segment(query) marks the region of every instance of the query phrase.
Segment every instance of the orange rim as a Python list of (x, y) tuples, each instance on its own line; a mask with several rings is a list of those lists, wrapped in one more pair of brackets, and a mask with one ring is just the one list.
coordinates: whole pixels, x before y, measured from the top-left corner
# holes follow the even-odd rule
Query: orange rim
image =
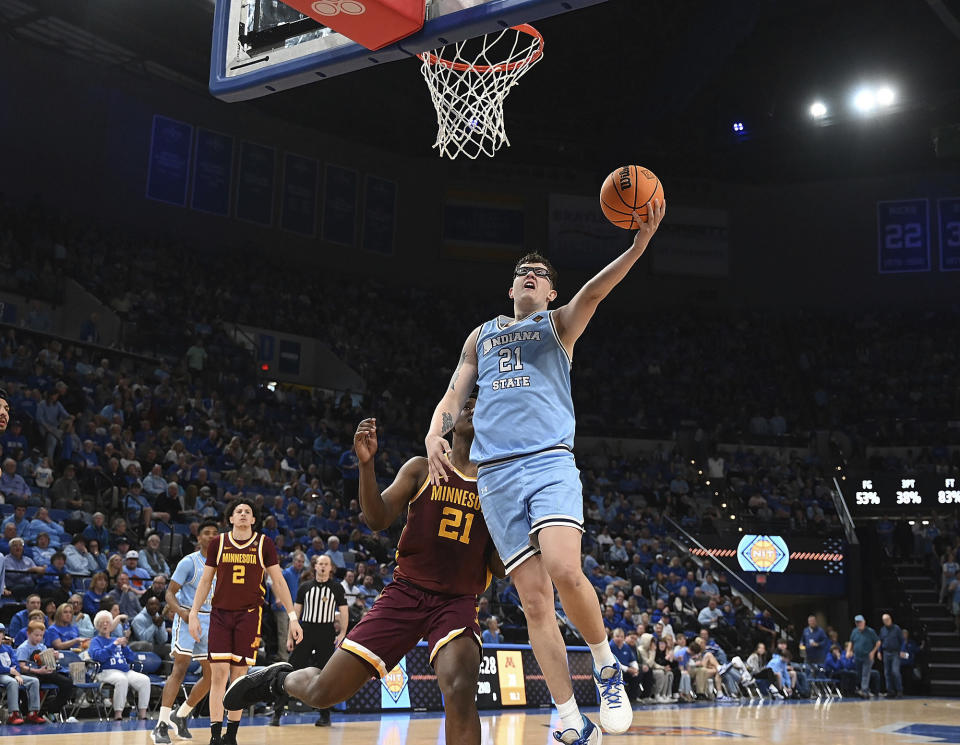
[(496, 72), (509, 72), (533, 63), (542, 56), (544, 43), (543, 37), (535, 28), (528, 24), (521, 24), (510, 28), (516, 31), (527, 34), (538, 41), (534, 53), (527, 58), (513, 62), (494, 65), (476, 65), (446, 60), (436, 55), (432, 52), (426, 52), (419, 54), (420, 58), (432, 65), (440, 65), (459, 72), (474, 71), (479, 73)]

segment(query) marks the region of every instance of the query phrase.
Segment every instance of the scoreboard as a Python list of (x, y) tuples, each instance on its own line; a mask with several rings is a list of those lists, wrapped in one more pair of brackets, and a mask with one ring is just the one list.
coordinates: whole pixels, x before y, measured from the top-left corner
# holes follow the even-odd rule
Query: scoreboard
[(845, 498), (852, 514), (861, 517), (894, 513), (946, 513), (957, 509), (960, 504), (960, 477), (931, 474), (885, 474), (859, 474), (846, 478)]

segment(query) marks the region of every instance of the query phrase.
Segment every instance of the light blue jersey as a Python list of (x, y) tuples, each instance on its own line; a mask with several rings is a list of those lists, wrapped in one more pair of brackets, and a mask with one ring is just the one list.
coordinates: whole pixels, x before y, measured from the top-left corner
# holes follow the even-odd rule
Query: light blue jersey
[(477, 342), (479, 392), (473, 418), (474, 438), (471, 450), (471, 460), (479, 464), (542, 451), (556, 447), (574, 448), (575, 418), (571, 394), (570, 360), (559, 340), (552, 318), (553, 311), (542, 310), (516, 322), (504, 315), (482, 324)]
[[(177, 600), (180, 605), (188, 610), (192, 607), (196, 591), (203, 573), (206, 560), (202, 553), (198, 550), (182, 558), (176, 567), (171, 579), (181, 585), (177, 595)], [(216, 584), (215, 575), (208, 596), (200, 609), (200, 613), (209, 613), (211, 609), (211, 602)]]

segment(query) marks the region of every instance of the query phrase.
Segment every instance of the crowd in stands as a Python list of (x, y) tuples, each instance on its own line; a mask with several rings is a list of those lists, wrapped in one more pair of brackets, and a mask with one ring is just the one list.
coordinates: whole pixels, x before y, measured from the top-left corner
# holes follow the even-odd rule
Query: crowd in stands
[[(52, 217), (37, 204), (22, 209), (0, 199), (0, 266), (16, 267), (22, 288), (40, 288), (71, 275), (111, 306), (131, 329), (124, 342), (150, 359), (50, 337), (39, 309), (0, 337), (0, 378), (11, 400), (11, 425), (0, 439), (0, 582), (5, 600), (27, 603), (6, 628), (15, 656), (26, 641), (33, 655), (90, 650), (99, 636), (104, 669), (117, 669), (138, 693), (143, 685), (129, 667), (129, 649), (167, 654), (172, 615), (165, 606), (166, 585), (177, 560), (194, 549), (200, 520), (219, 517), (230, 498), (247, 494), (257, 503), (263, 531), (275, 541), (292, 595), (312, 556), (329, 555), (346, 590), (352, 626), (391, 579), (399, 524), (382, 534), (366, 527), (357, 498), (358, 464), (350, 446), (359, 419), (376, 414), (381, 428), (376, 470), (384, 486), (421, 446), (425, 423), (452, 370), (451, 341), (465, 337), (470, 322), (504, 310), (490, 299), (450, 298), (458, 313), (436, 313), (436, 291), (314, 279), (309, 272), (274, 277), (238, 248), (224, 257), (170, 241), (145, 241)], [(788, 623), (745, 604), (722, 569), (687, 556), (674, 541), (679, 528), (700, 534), (720, 531), (732, 515), (799, 535), (839, 535), (828, 464), (806, 446), (815, 427), (844, 429), (846, 454), (863, 457), (866, 445), (902, 441), (924, 446), (912, 459), (913, 468), (959, 469), (938, 413), (956, 405), (958, 391), (942, 383), (955, 360), (950, 351), (926, 355), (922, 366), (911, 366), (911, 354), (928, 349), (928, 326), (903, 317), (891, 326), (904, 337), (886, 334), (888, 315), (845, 324), (812, 317), (778, 319), (751, 313), (735, 318), (664, 314), (632, 325), (602, 312), (577, 348), (580, 359), (606, 359), (604, 366), (576, 365), (574, 388), (582, 430), (664, 436), (677, 444), (630, 456), (600, 450), (580, 456), (585, 498), (584, 570), (597, 591), (616, 656), (636, 670), (628, 676), (634, 697), (655, 701), (738, 695), (759, 682), (783, 696), (808, 695), (819, 668), (853, 690), (857, 658), (849, 637), (831, 629), (812, 646)], [(365, 377), (365, 394), (262, 387), (225, 329), (228, 321), (275, 327), (322, 339)], [(480, 603), (486, 641), (515, 641), (521, 623), (515, 587), (500, 581)], [(284, 619), (271, 594), (264, 640), (266, 657), (285, 657)], [(957, 602), (956, 561), (944, 552), (944, 594)], [(612, 388), (599, 378), (612, 368), (631, 385)], [(66, 679), (57, 696), (43, 700), (49, 712), (69, 697)], [(86, 341), (97, 343), (96, 317), (84, 325)], [(720, 452), (718, 442), (750, 442), (773, 447), (741, 446)], [(870, 394), (861, 401), (849, 392), (862, 379)], [(42, 634), (31, 642), (31, 624), (43, 624)], [(943, 333), (955, 336), (960, 325), (947, 323)], [(424, 365), (424, 349), (441, 362)], [(124, 259), (136, 242), (137, 263)]]
[[(960, 406), (960, 390), (951, 384), (960, 332), (955, 310), (842, 314), (695, 311), (690, 309), (633, 314), (628, 324), (617, 307), (602, 308), (578, 347), (578, 359), (604, 359), (604, 366), (576, 365), (574, 392), (580, 430), (669, 437), (688, 426), (705, 445), (716, 441), (806, 444), (813, 429), (840, 430), (846, 456), (864, 457), (867, 445), (902, 444), (926, 448), (922, 458), (933, 464), (952, 462), (944, 446), (958, 441), (946, 415)], [(369, 391), (392, 394), (394, 429), (419, 436), (432, 408), (433, 396), (409, 395), (409, 391), (442, 391), (457, 354), (444, 353), (478, 321), (506, 310), (502, 297), (477, 296), (461, 284), (454, 290), (397, 286), (366, 274), (357, 282), (345, 282), (325, 271), (264, 271), (263, 247), (191, 245), (179, 239), (140, 234), (63, 217), (36, 200), (22, 205), (0, 196), (0, 266), (10, 266), (21, 289), (31, 296), (66, 275), (83, 284), (126, 322), (125, 345), (140, 352), (181, 357), (189, 350), (200, 365), (237, 354), (223, 324), (238, 323), (284, 330), (325, 341), (364, 378)], [(611, 368), (630, 386), (608, 386), (603, 378)], [(45, 322), (39, 310), (23, 321), (41, 330)], [(84, 336), (96, 340), (96, 324), (86, 323)], [(561, 301), (574, 288), (561, 280)], [(457, 308), (457, 312), (435, 313), (436, 307)], [(424, 349), (437, 359), (424, 365)]]

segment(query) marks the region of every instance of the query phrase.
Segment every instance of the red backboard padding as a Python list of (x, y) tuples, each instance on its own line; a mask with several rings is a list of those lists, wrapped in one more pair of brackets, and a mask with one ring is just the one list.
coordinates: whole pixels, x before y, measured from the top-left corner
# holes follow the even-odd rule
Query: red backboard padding
[(420, 30), (424, 24), (426, 3), (422, 0), (284, 0), (284, 4), (291, 6), (328, 27), (371, 50), (376, 50), (400, 40)]

